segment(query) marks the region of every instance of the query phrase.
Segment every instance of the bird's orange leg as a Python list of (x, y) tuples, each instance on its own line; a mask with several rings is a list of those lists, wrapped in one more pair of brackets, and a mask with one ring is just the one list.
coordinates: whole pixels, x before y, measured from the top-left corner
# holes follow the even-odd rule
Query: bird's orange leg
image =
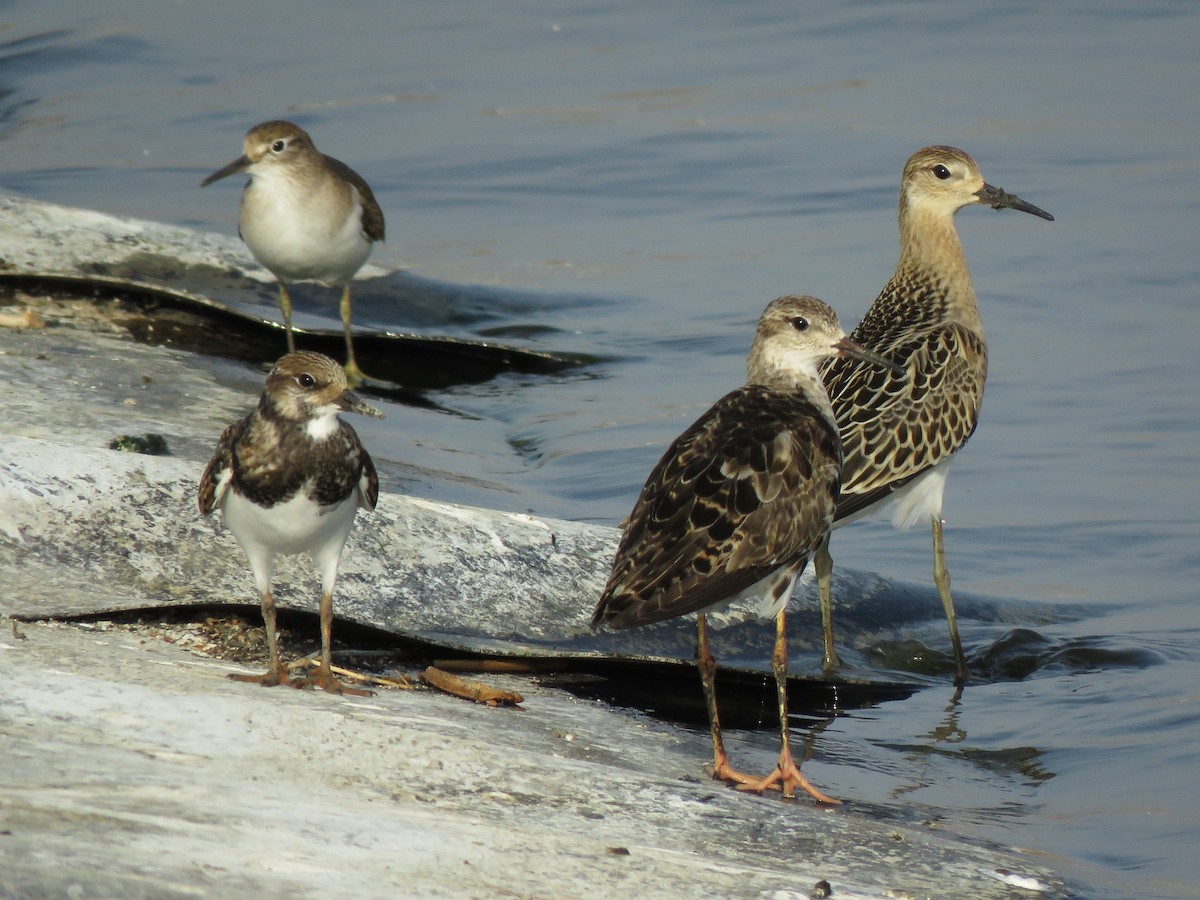
[(349, 686), (335, 676), (332, 669), (331, 646), (331, 632), (333, 615), (331, 594), (323, 593), (320, 603), (321, 663), (317, 669), (300, 680), (299, 686), (317, 686), (330, 693), (358, 696), (372, 696), (373, 692)]
[(772, 661), (777, 686), (781, 739), (781, 751), (775, 770), (764, 778), (748, 780), (737, 785), (739, 790), (760, 792), (769, 788), (781, 789), (784, 798), (792, 798), (797, 787), (803, 790), (820, 803), (840, 805), (840, 801), (820, 791), (802, 774), (791, 753), (788, 723), (786, 626), (786, 613), (781, 609), (776, 618), (777, 633)]
[(707, 621), (704, 613), (697, 616), (698, 630), (697, 663), (701, 679), (709, 721), (714, 755), (711, 774), (714, 779), (741, 785), (759, 780), (755, 777), (739, 772), (731, 767), (724, 747), (715, 693), (715, 682), (716, 664), (709, 647)]
[(267, 671), (260, 675), (253, 675), (237, 673), (232, 673), (227, 676), (233, 680), (269, 686), (283, 685), (296, 686), (291, 682), (288, 668), (281, 663), (278, 649), (277, 638), (276, 607), (271, 591), (265, 591), (261, 598), (261, 606), (264, 623), (269, 660)]

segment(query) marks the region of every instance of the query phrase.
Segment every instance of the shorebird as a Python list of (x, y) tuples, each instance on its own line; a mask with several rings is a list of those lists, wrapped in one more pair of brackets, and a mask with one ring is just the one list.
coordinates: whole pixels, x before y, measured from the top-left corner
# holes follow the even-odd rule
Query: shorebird
[[(319, 353), (303, 351), (286, 354), (271, 369), (256, 410), (225, 429), (199, 483), (198, 500), (201, 515), (221, 508), (224, 522), (246, 553), (260, 597), (270, 668), (262, 675), (230, 675), (234, 679), (266, 685), (315, 684), (332, 693), (367, 694), (339, 682), (333, 675), (331, 656), (332, 597), (342, 552), (359, 507), (373, 511), (379, 494), (376, 469), (353, 428), (338, 417), (343, 410), (382, 418), (382, 414), (349, 391), (343, 367)], [(299, 683), (290, 682), (288, 668), (280, 660), (276, 638), (276, 609), (272, 591), (274, 559), (278, 554), (309, 553), (322, 575), (322, 593), (320, 603), (321, 667)]]
[[(845, 459), (834, 529), (890, 505), (893, 525), (903, 529), (923, 521), (931, 522), (935, 583), (945, 611), (955, 658), (957, 683), (967, 680), (968, 671), (955, 616), (944, 549), (941, 513), (944, 488), (950, 462), (976, 429), (987, 371), (987, 347), (973, 286), (953, 218), (958, 210), (973, 203), (1020, 210), (1053, 222), (1051, 214), (985, 182), (974, 159), (960, 149), (934, 145), (915, 152), (904, 165), (899, 204), (900, 257), (895, 272), (850, 336), (856, 342), (901, 366), (903, 375), (850, 358), (830, 360), (822, 370), (843, 445)], [(826, 538), (815, 558), (823, 623), (824, 667), (830, 671), (840, 665), (833, 642), (830, 578), (833, 568)]]
[(384, 216), (367, 182), (343, 162), (320, 153), (305, 130), (288, 121), (268, 121), (252, 127), (244, 138), (244, 154), (202, 180), (201, 187), (239, 172), (250, 175), (240, 202), (238, 232), (256, 259), (276, 277), (289, 351), (296, 350), (292, 324), (292, 303), (285, 284), (302, 280), (343, 287), (340, 308), (346, 343), (346, 373), (352, 385), (364, 380), (354, 354), (351, 329), (350, 280), (368, 259), (373, 243), (384, 239)]
[[(788, 737), (785, 610), (796, 579), (831, 527), (838, 493), (842, 456), (835, 420), (818, 372), (819, 361), (830, 356), (852, 355), (886, 366), (890, 364), (846, 338), (832, 309), (813, 297), (787, 296), (772, 301), (761, 315), (747, 363), (748, 383), (723, 397), (672, 443), (650, 475), (626, 523), (607, 584), (595, 610), (591, 625), (622, 629), (698, 612), (698, 666), (705, 698), (714, 753), (713, 777), (756, 792), (777, 786), (789, 798), (798, 786), (823, 803), (839, 803), (810, 784), (793, 758)], [(776, 634), (773, 657), (782, 745), (776, 770), (763, 778), (733, 770), (724, 749), (715, 694), (715, 662), (709, 648), (706, 612), (740, 597), (763, 596), (762, 616), (775, 616)]]

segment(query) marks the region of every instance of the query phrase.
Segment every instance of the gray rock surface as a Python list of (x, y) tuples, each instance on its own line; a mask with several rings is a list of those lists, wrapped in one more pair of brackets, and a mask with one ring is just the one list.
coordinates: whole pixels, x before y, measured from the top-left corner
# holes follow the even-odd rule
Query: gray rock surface
[(703, 777), (706, 739), (512, 678), (526, 699), (523, 710), (488, 708), (430, 692), (390, 691), (359, 700), (231, 682), (222, 677), (233, 668), (157, 642), (141, 643), (117, 631), (93, 631), (57, 624), (25, 624), (0, 638), (0, 713), (5, 765), (0, 768), (0, 895), (11, 897), (328, 897), (629, 897), (805, 897), (818, 880), (827, 879), (840, 897), (1013, 897), (995, 871), (1017, 871), (1036, 879), (1050, 897), (1063, 894), (1041, 864), (1017, 854), (950, 841), (936, 832), (875, 822), (851, 808), (821, 811), (806, 803), (738, 794)]

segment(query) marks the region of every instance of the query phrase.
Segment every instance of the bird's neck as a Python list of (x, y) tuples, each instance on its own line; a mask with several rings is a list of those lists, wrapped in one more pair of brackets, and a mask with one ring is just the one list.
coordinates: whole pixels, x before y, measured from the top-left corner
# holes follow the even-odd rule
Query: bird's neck
[(899, 220), (900, 228), (900, 258), (889, 288), (905, 289), (928, 296), (922, 298), (922, 304), (938, 306), (938, 317), (945, 321), (956, 321), (982, 337), (982, 325), (970, 273), (960, 239), (954, 224), (954, 214), (917, 205), (901, 204)]
[(797, 359), (795, 353), (773, 353), (771, 345), (753, 347), (747, 361), (747, 384), (764, 386), (775, 390), (804, 396), (819, 409), (830, 423), (834, 422), (833, 412), (827, 392), (821, 379), (818, 360), (807, 357)]
[(328, 178), (325, 172), (313, 161), (297, 158), (285, 167), (281, 165), (259, 166), (252, 173), (252, 179), (245, 190), (276, 198), (278, 202), (285, 199), (291, 202), (298, 202), (336, 189), (337, 183)]
[(300, 435), (308, 435), (308, 418), (300, 414), (298, 410), (285, 409), (276, 399), (262, 396), (259, 403), (256, 417), (261, 424), (282, 440), (284, 434), (288, 435), (288, 439), (294, 441), (299, 439)]

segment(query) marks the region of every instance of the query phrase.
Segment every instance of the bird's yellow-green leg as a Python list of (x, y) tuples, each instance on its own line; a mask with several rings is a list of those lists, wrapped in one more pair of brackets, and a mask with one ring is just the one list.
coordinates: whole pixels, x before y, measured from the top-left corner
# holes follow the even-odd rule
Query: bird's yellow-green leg
[(295, 344), (292, 321), (292, 303), (289, 295), (282, 281), (278, 282), (279, 294), (279, 300), (285, 328), (288, 352), (295, 352)]
[(348, 282), (344, 287), (340, 304), (340, 310), (344, 332), (346, 348), (346, 361), (344, 368), (348, 382), (351, 387), (359, 385), (366, 379), (366, 375), (358, 366), (354, 352), (352, 338), (350, 285)]
[(824, 650), (823, 663), (823, 671), (827, 674), (835, 672), (839, 669), (841, 664), (835, 647), (832, 618), (831, 578), (833, 563), (829, 550), (830, 536), (827, 535), (814, 556), (814, 567), (818, 584), (820, 610), (821, 614)]
[(942, 520), (936, 514), (932, 519), (932, 530), (934, 565), (934, 581), (943, 605), (955, 657), (956, 671), (955, 684), (962, 684), (968, 679), (969, 673), (959, 633), (956, 615), (950, 591), (950, 576), (945, 558)]

